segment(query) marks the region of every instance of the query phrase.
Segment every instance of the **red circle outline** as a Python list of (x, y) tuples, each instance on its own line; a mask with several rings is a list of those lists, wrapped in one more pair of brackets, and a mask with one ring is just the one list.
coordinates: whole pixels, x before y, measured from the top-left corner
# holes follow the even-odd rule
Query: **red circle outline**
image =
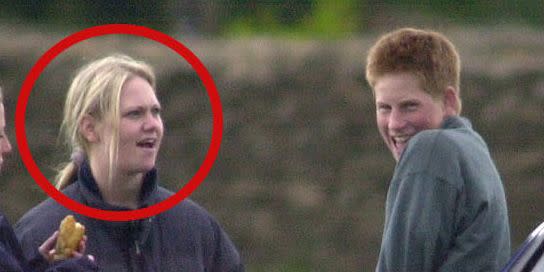
[[(88, 28), (70, 35), (56, 44), (43, 54), (30, 71), (23, 84), (18, 98), (15, 115), (15, 129), (17, 142), (23, 163), (35, 181), (47, 194), (67, 208), (73, 211), (93, 218), (111, 221), (124, 221), (140, 219), (152, 216), (171, 208), (190, 195), (201, 183), (209, 173), (217, 157), (220, 148), (223, 131), (223, 118), (221, 101), (212, 77), (200, 60), (188, 48), (168, 35), (146, 27), (128, 24), (107, 24)], [(213, 125), (211, 142), (205, 158), (196, 173), (182, 189), (164, 201), (145, 208), (127, 211), (111, 211), (92, 208), (75, 201), (64, 195), (51, 184), (39, 169), (32, 157), (26, 137), (25, 123), (26, 109), (31, 91), (37, 79), (48, 64), (57, 56), (72, 45), (93, 37), (102, 36), (112, 34), (125, 34), (143, 37), (156, 41), (172, 49), (185, 59), (194, 69), (203, 83), (210, 101), (213, 115)]]

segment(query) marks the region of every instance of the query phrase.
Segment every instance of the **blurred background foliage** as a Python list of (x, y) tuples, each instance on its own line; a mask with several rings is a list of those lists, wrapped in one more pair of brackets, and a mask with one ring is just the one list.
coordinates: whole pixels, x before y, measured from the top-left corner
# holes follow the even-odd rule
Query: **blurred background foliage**
[[(378, 254), (382, 230), (385, 194), (395, 164), (375, 128), (373, 98), (364, 78), (365, 55), (369, 47), (382, 32), (405, 26), (436, 29), (446, 34), (459, 49), (463, 67), (462, 79), (463, 111), (486, 140), (503, 178), (510, 210), (513, 249), (517, 248), (530, 231), (544, 219), (544, 166), (543, 122), (544, 116), (544, 9), (541, 1), (395, 1), (315, 0), (251, 1), (247, 0), (67, 1), (4, 1), (0, 13), (0, 83), (6, 94), (8, 128), (12, 128), (17, 94), (28, 72), (43, 53), (61, 39), (82, 28), (109, 23), (132, 23), (160, 30), (181, 41), (199, 57), (213, 76), (221, 97), (225, 122), (221, 150), (211, 173), (191, 197), (217, 217), (240, 250), (249, 271), (372, 271)], [(211, 135), (211, 112), (203, 86), (193, 69), (172, 51), (157, 43), (137, 37), (109, 35), (88, 40), (71, 47), (48, 65), (34, 86), (27, 110), (27, 137), (34, 159), (48, 178), (54, 174), (53, 168), (69, 156), (57, 140), (64, 95), (75, 70), (88, 61), (115, 52), (121, 52), (149, 62), (157, 70), (159, 99), (163, 105), (166, 132), (158, 165), (163, 186), (177, 191), (195, 173), (204, 157)], [(7, 160), (0, 184), (0, 208), (14, 222), (25, 212), (46, 197), (27, 172), (17, 151)], [(14, 130), (7, 131), (16, 147)]]
[(88, 0), (60, 1), (20, 0), (6, 0), (0, 12), (3, 19), (11, 22), (38, 25), (45, 24), (59, 28), (80, 27), (97, 24), (114, 23), (130, 23), (150, 26), (162, 31), (176, 31), (181, 30), (199, 35), (224, 36), (222, 37), (260, 35), (264, 34), (297, 38), (344, 38), (351, 34), (370, 31), (384, 27), (383, 20), (410, 21), (412, 16), (423, 20), (439, 20), (443, 24), (455, 23), (460, 25), (512, 23), (535, 27), (543, 26), (544, 22), (544, 10), (542, 1), (537, 0), (515, 1), (511, 0), (481, 1), (476, 0), (468, 1), (435, 0), (431, 1), (391, 0), (378, 1), (374, 0), (275, 0), (269, 1), (247, 0), (220, 0), (216, 1), (192, 0), (157, 0), (153, 1), (135, 0), (130, 1)]

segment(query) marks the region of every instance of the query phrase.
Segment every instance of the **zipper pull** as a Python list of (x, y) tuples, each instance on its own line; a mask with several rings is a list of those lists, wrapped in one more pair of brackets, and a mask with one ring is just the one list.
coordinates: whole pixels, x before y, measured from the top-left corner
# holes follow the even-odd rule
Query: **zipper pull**
[(136, 252), (136, 254), (139, 255), (141, 254), (139, 245), (137, 240), (134, 241)]

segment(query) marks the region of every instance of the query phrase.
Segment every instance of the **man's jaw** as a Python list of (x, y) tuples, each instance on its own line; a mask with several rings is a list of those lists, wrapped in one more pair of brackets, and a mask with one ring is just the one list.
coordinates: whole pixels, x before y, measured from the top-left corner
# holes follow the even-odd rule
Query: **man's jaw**
[(395, 159), (398, 161), (410, 139), (413, 135), (396, 135), (390, 137), (390, 140), (394, 155)]

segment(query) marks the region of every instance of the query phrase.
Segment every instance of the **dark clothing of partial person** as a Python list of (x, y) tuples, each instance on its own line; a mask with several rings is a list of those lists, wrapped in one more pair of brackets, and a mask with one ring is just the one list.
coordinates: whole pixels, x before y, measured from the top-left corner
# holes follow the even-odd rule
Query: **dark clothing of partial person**
[[(31, 265), (25, 257), (15, 234), (7, 219), (0, 213), (0, 271), (5, 272), (31, 272), (45, 271), (50, 272), (59, 271), (98, 271), (96, 265), (86, 258), (71, 259), (64, 261), (56, 262), (50, 265), (39, 253), (36, 257), (37, 264)], [(37, 253), (38, 247), (35, 248)], [(53, 233), (52, 231), (49, 235)]]
[(24, 256), (19, 243), (7, 219), (2, 215), (0, 215), (0, 271), (30, 271), (27, 261)]
[(510, 234), (507, 207), (502, 181), (489, 153), (487, 145), (478, 133), (474, 131), (468, 119), (456, 116), (447, 118), (440, 129), (423, 130), (411, 138), (396, 167), (387, 193), (384, 233), (376, 272), (395, 271), (415, 271), (419, 272), (434, 271), (499, 271), (510, 257)]
[[(96, 261), (102, 270), (119, 272), (132, 271), (158, 271), (162, 272), (177, 271), (210, 271), (233, 272), (244, 271), (242, 261), (236, 248), (216, 220), (204, 209), (190, 200), (186, 199), (172, 208), (150, 218), (124, 222), (105, 221), (74, 214), (76, 220), (82, 223), (86, 228), (87, 241), (86, 252), (95, 256)], [(16, 225), (16, 232), (21, 242), (24, 253), (31, 260), (38, 258), (35, 248), (47, 238), (47, 234), (58, 228), (58, 222), (72, 212), (50, 198), (28, 211)], [(74, 200), (91, 207), (104, 210), (115, 210), (119, 211), (128, 209), (108, 204), (102, 198), (97, 185), (92, 175), (88, 162), (84, 162), (79, 171), (77, 181), (62, 190), (64, 194)], [(143, 182), (140, 208), (151, 206), (170, 197), (173, 193), (159, 186), (156, 168), (146, 174)]]

